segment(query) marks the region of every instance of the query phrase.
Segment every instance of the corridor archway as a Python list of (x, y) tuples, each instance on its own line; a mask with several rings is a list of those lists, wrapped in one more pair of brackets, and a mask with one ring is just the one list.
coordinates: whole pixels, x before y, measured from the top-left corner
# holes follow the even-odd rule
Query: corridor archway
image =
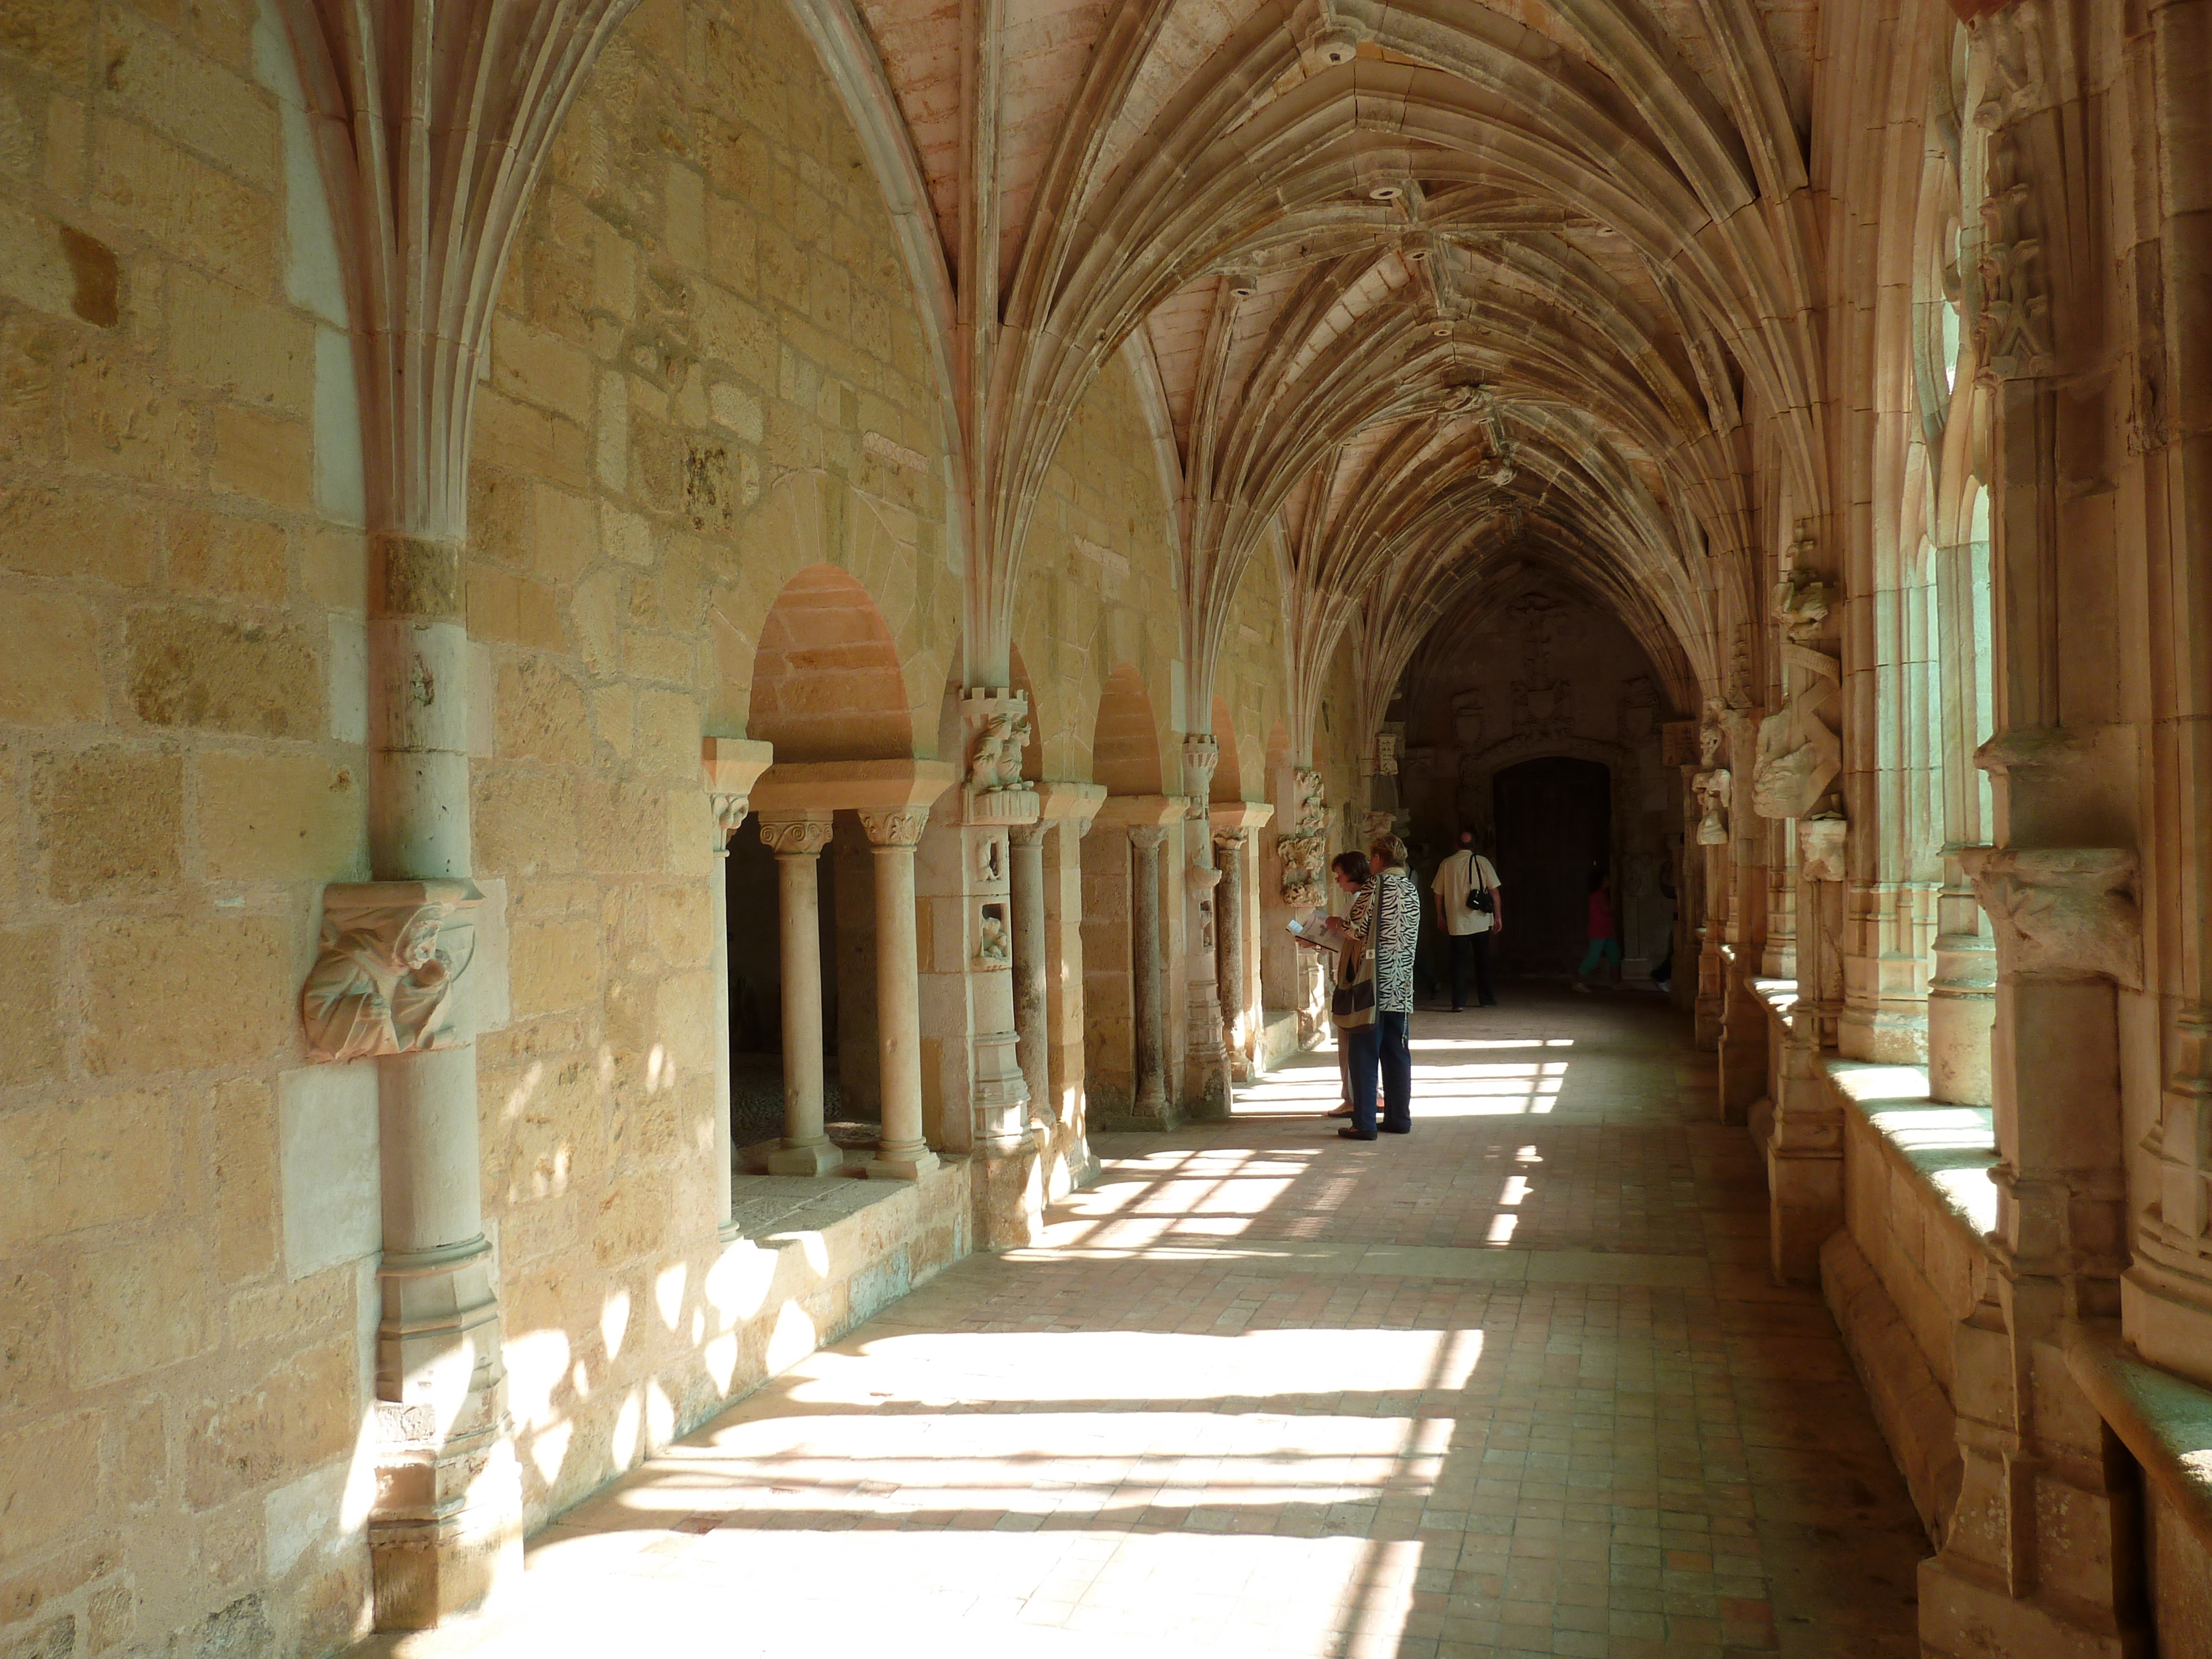
[(1507, 926), (1499, 941), (1500, 964), (1509, 972), (1541, 974), (1571, 973), (1583, 953), (1589, 877), (1593, 871), (1612, 868), (1613, 781), (1609, 769), (1600, 763), (1566, 756), (1549, 756), (1521, 762), (1498, 771), (1492, 781), (1498, 868), (1510, 896)]

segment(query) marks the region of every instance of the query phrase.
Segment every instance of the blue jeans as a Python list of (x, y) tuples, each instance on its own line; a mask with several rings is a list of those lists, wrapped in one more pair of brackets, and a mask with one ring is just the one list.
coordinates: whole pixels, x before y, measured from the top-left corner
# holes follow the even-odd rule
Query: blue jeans
[(1352, 1128), (1362, 1138), (1373, 1138), (1377, 1133), (1376, 1109), (1378, 1070), (1377, 1029), (1373, 1024), (1340, 1030), (1340, 1039), (1346, 1053), (1352, 1108)]
[(1410, 1132), (1411, 1063), (1407, 1013), (1377, 1012), (1371, 1025), (1341, 1031), (1346, 1055), (1353, 1107), (1352, 1128), (1364, 1138), (1377, 1133), (1376, 1105), (1378, 1082), (1382, 1099), (1382, 1129), (1397, 1133)]
[(1377, 1012), (1375, 1039), (1382, 1104), (1382, 1129), (1393, 1132), (1409, 1133), (1412, 1072), (1409, 1036), (1409, 1013), (1403, 1012)]

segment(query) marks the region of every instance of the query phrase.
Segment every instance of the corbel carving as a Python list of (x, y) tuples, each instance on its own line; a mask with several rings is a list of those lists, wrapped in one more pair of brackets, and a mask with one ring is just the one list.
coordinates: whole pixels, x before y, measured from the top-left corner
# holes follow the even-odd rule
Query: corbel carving
[(1187, 799), (1186, 817), (1193, 820), (1206, 817), (1212, 779), (1218, 767), (1220, 754), (1218, 740), (1210, 734), (1194, 733), (1185, 736), (1182, 748), (1184, 793)]
[(710, 807), (714, 824), (714, 850), (718, 855), (726, 856), (730, 839), (741, 826), (750, 810), (749, 796), (742, 793), (717, 793), (709, 794)]
[(1848, 823), (1841, 816), (1824, 816), (1801, 820), (1797, 828), (1802, 872), (1808, 880), (1841, 881), (1845, 878)]
[(2000, 973), (2078, 978), (2105, 976), (2128, 988), (2142, 988), (2141, 917), (2136, 896), (2136, 856), (2129, 849), (1975, 848), (1965, 850), (1961, 859), (1980, 902), (1991, 920)]
[(318, 957), (301, 992), (301, 1013), (311, 1059), (332, 1062), (452, 1047), (456, 1040), (447, 1018), (453, 989), (474, 956), (475, 934), (468, 913), (482, 902), (481, 891), (465, 879), (331, 884), (324, 891), (324, 915)]

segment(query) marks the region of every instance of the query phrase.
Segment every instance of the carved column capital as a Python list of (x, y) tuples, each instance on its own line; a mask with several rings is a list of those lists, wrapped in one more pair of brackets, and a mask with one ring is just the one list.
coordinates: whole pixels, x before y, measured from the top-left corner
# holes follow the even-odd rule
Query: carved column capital
[(1164, 842), (1166, 833), (1165, 826), (1137, 824), (1129, 826), (1127, 832), (1131, 846), (1146, 851), (1157, 849)]
[(927, 826), (929, 815), (928, 807), (910, 807), (890, 810), (861, 810), (859, 814), (864, 829), (872, 843), (879, 848), (899, 847), (910, 848), (918, 843)]
[(2135, 896), (2136, 859), (2127, 849), (1976, 848), (1965, 850), (1961, 860), (1984, 908), (1991, 919), (2001, 975), (2029, 975), (2063, 978), (2108, 977), (2131, 989), (2142, 986), (2141, 917)]
[(802, 815), (763, 815), (758, 829), (763, 843), (780, 856), (817, 856), (832, 838), (834, 824), (830, 815), (809, 813)]
[(1232, 853), (1240, 850), (1249, 843), (1250, 831), (1243, 828), (1215, 830), (1212, 833), (1212, 844), (1218, 850)]
[(726, 856), (730, 840), (750, 812), (749, 795), (742, 793), (709, 793), (709, 805), (714, 821), (714, 849), (717, 855)]
[(1016, 848), (1026, 848), (1042, 846), (1045, 832), (1052, 826), (1048, 822), (1040, 820), (1024, 823), (1011, 825), (1008, 831), (1011, 844)]

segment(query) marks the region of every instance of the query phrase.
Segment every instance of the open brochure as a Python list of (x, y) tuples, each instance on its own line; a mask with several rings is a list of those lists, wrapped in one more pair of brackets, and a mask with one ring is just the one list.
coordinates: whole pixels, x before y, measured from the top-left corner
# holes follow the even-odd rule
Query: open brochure
[(1317, 948), (1333, 951), (1338, 948), (1336, 941), (1326, 928), (1328, 918), (1327, 910), (1317, 908), (1306, 911), (1286, 923), (1286, 931), (1302, 942)]

